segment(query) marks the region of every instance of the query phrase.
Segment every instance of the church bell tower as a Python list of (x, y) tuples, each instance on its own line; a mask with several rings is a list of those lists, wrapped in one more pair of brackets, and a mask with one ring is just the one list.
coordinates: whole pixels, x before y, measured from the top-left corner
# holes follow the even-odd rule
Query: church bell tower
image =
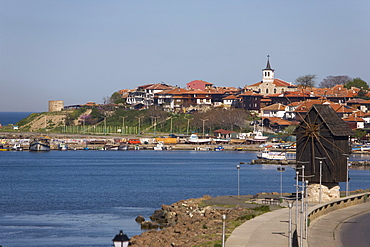
[(274, 69), (271, 69), (269, 58), (270, 57), (268, 54), (267, 59), (268, 57), (267, 64), (266, 68), (262, 70), (262, 82), (267, 84), (272, 83), (273, 83), (274, 79)]

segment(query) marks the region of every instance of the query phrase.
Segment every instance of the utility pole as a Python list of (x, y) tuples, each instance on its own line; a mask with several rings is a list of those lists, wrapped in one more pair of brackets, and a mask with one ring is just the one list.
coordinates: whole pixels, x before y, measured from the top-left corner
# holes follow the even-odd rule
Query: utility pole
[(204, 138), (204, 134), (205, 128), (204, 130), (205, 126), (204, 128), (205, 124), (204, 125), (205, 121), (208, 121), (208, 119), (201, 119), (202, 123), (203, 121), (202, 127), (203, 125), (203, 131), (202, 135)]
[(122, 119), (122, 134), (126, 134), (125, 131), (125, 118), (128, 116), (120, 116)]
[(140, 119), (144, 117), (137, 117), (138, 119), (138, 134), (142, 133), (140, 132), (141, 126), (141, 124)]

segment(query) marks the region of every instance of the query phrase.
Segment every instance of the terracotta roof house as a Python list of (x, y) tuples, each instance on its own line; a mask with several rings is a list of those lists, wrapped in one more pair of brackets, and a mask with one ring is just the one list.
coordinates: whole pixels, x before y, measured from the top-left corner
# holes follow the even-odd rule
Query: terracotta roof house
[(295, 125), (293, 122), (279, 118), (280, 117), (263, 117), (263, 122), (264, 126), (267, 126), (276, 132), (282, 131), (283, 130), (287, 127), (291, 125)]
[(316, 96), (320, 96), (325, 98), (333, 102), (340, 103), (345, 103), (353, 98), (358, 95), (359, 89), (355, 88), (347, 89), (342, 85), (337, 85), (331, 88), (314, 88), (306, 89), (306, 91), (308, 91)]
[(312, 93), (300, 91), (296, 90), (298, 91), (287, 91), (282, 93), (274, 94), (270, 94), (265, 96), (269, 98), (270, 98), (272, 104), (279, 103), (286, 105), (287, 105), (293, 102), (298, 102), (303, 101), (309, 99), (318, 99), (319, 97), (320, 96), (316, 96)]
[(189, 92), (191, 92), (193, 100), (195, 104), (196, 105), (200, 106), (201, 105), (206, 105), (211, 106), (212, 104), (212, 93), (210, 92), (199, 90), (189, 90)]
[(192, 91), (180, 88), (174, 88), (176, 89), (171, 89), (162, 91), (157, 93), (154, 95), (154, 99), (155, 105), (162, 106), (163, 106), (165, 110), (174, 111), (172, 110), (177, 110), (189, 107), (195, 103), (192, 96)]
[(241, 105), (240, 107), (246, 110), (254, 111), (259, 112), (261, 107), (261, 100), (263, 96), (263, 95), (256, 93), (252, 91), (246, 91), (243, 93), (238, 95), (241, 99)]
[(223, 106), (226, 108), (237, 107), (239, 104), (240, 98), (238, 96), (234, 95), (229, 95), (223, 98), (222, 99)]
[(365, 120), (360, 116), (364, 116), (364, 113), (360, 111), (359, 112), (355, 112), (348, 116), (348, 117), (342, 119), (352, 128), (350, 129), (363, 129), (365, 126)]
[(156, 84), (151, 84), (143, 85), (138, 87), (134, 90), (130, 91), (128, 96), (127, 99), (127, 104), (136, 104), (140, 103), (146, 105), (144, 106), (149, 106), (154, 104), (154, 94), (160, 92), (164, 90), (172, 89), (175, 87), (162, 83), (158, 83)]
[(203, 90), (203, 91), (207, 89), (212, 88), (213, 84), (202, 80), (196, 80), (186, 83), (186, 89), (191, 90)]
[(268, 57), (267, 64), (266, 68), (262, 70), (262, 81), (256, 83), (248, 86), (245, 86), (245, 89), (249, 89), (259, 93), (259, 94), (266, 95), (272, 94), (281, 93), (288, 91), (295, 91), (298, 87), (294, 85), (293, 84), (280, 79), (275, 78), (274, 71), (274, 69), (271, 69), (269, 58), (269, 55)]
[(294, 118), (299, 121), (302, 121), (309, 110), (313, 105), (333, 105), (334, 103), (327, 100), (320, 99), (322, 100), (317, 99), (315, 100), (308, 100), (300, 102), (300, 104), (295, 107), (293, 114), (294, 114)]
[(278, 103), (262, 108), (261, 109), (261, 116), (264, 117), (274, 117), (283, 118), (285, 115), (286, 110), (286, 106), (282, 104)]
[(215, 137), (221, 139), (227, 139), (234, 138), (238, 138), (238, 133), (235, 131), (231, 131), (222, 129), (218, 129), (218, 130), (213, 131)]
[(347, 105), (353, 107), (351, 108), (355, 108), (364, 112), (368, 112), (370, 108), (370, 100), (366, 100), (358, 98), (353, 98), (355, 99), (348, 100), (346, 103)]

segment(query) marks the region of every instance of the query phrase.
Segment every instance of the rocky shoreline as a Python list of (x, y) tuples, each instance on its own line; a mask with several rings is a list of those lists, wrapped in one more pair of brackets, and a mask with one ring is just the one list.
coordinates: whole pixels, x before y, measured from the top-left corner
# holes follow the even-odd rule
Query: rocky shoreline
[[(141, 221), (142, 228), (155, 228), (139, 235), (133, 236), (130, 240), (130, 246), (172, 247), (211, 246), (221, 246), (222, 230), (222, 215), (226, 215), (226, 236), (229, 236), (233, 230), (247, 220), (270, 210), (270, 206), (253, 203), (252, 196), (241, 196), (238, 198), (235, 196), (228, 196), (212, 198), (211, 196), (203, 196), (202, 198), (182, 200), (171, 205), (162, 205), (161, 210), (156, 210), (150, 218), (151, 220), (147, 221), (141, 216), (137, 217), (137, 221)], [(277, 208), (280, 206), (272, 206)], [(154, 230), (158, 228), (162, 230)]]

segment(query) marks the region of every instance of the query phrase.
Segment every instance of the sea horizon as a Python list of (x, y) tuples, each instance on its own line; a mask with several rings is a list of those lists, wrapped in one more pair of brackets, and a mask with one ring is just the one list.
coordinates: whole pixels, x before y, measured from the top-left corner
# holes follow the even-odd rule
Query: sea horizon
[(27, 117), (31, 114), (37, 112), (30, 112), (24, 111), (20, 112), (14, 111), (0, 111), (0, 123), (3, 127), (4, 126), (11, 124), (14, 125), (21, 120)]

